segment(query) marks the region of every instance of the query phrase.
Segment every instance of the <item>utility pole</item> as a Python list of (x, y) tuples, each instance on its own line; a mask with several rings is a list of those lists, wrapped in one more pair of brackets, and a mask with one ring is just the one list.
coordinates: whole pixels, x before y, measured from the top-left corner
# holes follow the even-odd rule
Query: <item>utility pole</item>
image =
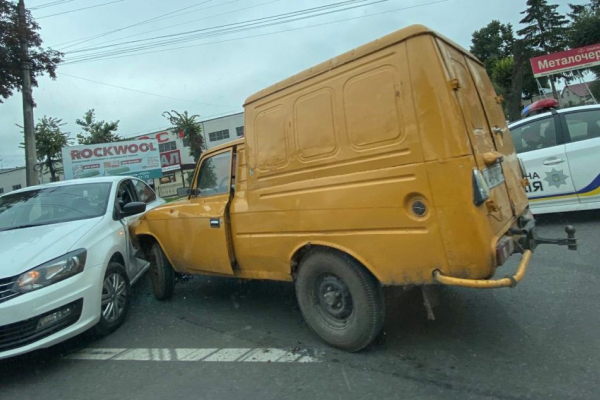
[(33, 96), (32, 96), (30, 63), (26, 31), (27, 27), (25, 8), (24, 0), (19, 0), (18, 7), (21, 53), (21, 68), (23, 75), (22, 95), (23, 99), (24, 137), (26, 164), (26, 180), (27, 186), (37, 185), (39, 182), (37, 173), (34, 168), (37, 162), (33, 110)]

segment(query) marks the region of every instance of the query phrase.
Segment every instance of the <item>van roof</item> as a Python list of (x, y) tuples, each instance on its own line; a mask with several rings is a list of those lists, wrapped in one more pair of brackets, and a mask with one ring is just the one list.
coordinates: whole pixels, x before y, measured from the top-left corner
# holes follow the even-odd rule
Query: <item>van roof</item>
[(262, 90), (252, 95), (246, 99), (244, 106), (272, 94), (335, 68), (385, 48), (419, 35), (429, 34), (438, 37), (479, 63), (481, 63), (478, 59), (462, 47), (434, 31), (422, 25), (417, 24), (399, 30), (368, 43), (301, 72)]

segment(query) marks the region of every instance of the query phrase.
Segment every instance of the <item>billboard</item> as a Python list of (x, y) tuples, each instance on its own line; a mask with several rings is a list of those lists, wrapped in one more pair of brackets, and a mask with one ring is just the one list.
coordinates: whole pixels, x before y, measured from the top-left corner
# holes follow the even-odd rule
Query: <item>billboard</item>
[(551, 75), (567, 71), (592, 67), (600, 64), (600, 44), (586, 46), (565, 51), (537, 57), (530, 59), (531, 66), (535, 77), (539, 77)]
[(179, 150), (170, 150), (172, 151), (161, 152), (160, 155), (162, 171), (165, 172), (181, 169), (181, 155)]
[(122, 175), (133, 176), (144, 180), (163, 177), (157, 140), (137, 140), (135, 141), (119, 142), (88, 145), (69, 146), (62, 148), (63, 163), (65, 179), (73, 179), (100, 176), (109, 176)]

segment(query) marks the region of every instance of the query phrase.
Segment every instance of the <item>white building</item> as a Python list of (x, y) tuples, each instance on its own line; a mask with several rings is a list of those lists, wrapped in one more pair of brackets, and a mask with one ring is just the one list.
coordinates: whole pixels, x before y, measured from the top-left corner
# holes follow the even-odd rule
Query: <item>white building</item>
[(17, 190), (25, 186), (26, 186), (26, 172), (25, 167), (19, 167), (17, 168), (8, 168), (0, 169), (0, 195), (10, 192), (10, 191)]
[[(190, 149), (180, 133), (172, 129), (168, 129), (152, 133), (129, 138), (129, 140), (144, 139), (157, 139), (160, 153), (163, 172), (163, 177), (147, 183), (152, 184), (162, 198), (175, 195), (178, 187), (188, 186), (194, 171), (196, 164), (190, 153)], [(202, 132), (207, 148), (211, 148), (243, 136), (244, 132), (244, 112), (206, 120), (201, 122)], [(0, 195), (26, 186), (26, 176), (25, 167), (0, 169)], [(40, 183), (50, 182), (50, 176), (47, 172), (39, 176)], [(65, 179), (61, 173), (60, 180)]]
[[(0, 195), (22, 188), (27, 186), (26, 179), (26, 171), (25, 167), (17, 167), (15, 168), (6, 168), (0, 169)], [(42, 173), (38, 173), (39, 184), (51, 182), (51, 178), (49, 173), (46, 172)]]
[[(158, 141), (163, 173), (163, 177), (151, 182), (161, 197), (167, 197), (175, 195), (178, 187), (189, 186), (196, 164), (190, 153), (190, 149), (183, 138), (183, 134), (172, 129), (160, 131), (128, 138), (132, 140), (147, 139), (154, 139)], [(201, 121), (202, 132), (205, 143), (208, 149), (236, 139), (244, 135), (244, 112)]]

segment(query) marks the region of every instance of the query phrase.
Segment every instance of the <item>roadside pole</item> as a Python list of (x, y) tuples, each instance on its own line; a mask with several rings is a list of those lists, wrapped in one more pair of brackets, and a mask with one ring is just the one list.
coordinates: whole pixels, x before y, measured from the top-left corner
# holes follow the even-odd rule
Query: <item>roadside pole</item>
[(26, 34), (26, 18), (24, 0), (19, 0), (18, 8), (20, 31), (21, 59), (21, 68), (23, 75), (22, 95), (23, 99), (24, 137), (26, 164), (26, 180), (27, 186), (37, 185), (39, 182), (38, 175), (35, 168), (37, 161), (34, 126), (33, 107), (33, 98), (32, 94), (30, 64), (27, 39)]

